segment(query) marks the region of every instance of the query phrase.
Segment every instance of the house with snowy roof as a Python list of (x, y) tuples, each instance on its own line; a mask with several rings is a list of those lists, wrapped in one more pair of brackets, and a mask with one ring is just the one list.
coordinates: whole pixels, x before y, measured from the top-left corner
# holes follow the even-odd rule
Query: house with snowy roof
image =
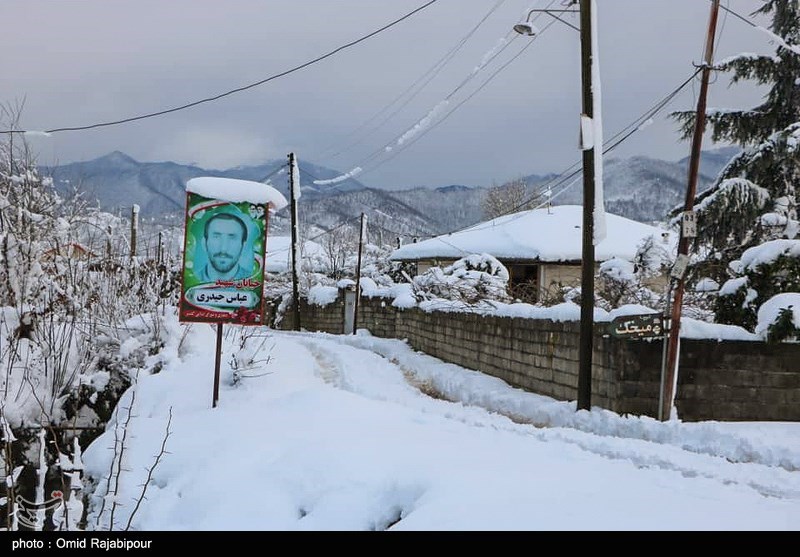
[[(582, 206), (564, 205), (537, 209), (511, 214), (480, 223), (461, 231), (402, 246), (392, 253), (389, 260), (416, 264), (416, 273), (421, 274), (434, 265), (442, 267), (470, 254), (488, 253), (503, 263), (509, 271), (509, 286), (513, 293), (524, 291), (528, 300), (535, 301), (553, 287), (579, 286), (581, 281), (582, 239)], [(607, 236), (595, 248), (596, 265), (614, 258), (633, 261), (640, 246), (649, 238), (673, 248), (677, 240), (676, 235), (668, 231), (606, 212)]]

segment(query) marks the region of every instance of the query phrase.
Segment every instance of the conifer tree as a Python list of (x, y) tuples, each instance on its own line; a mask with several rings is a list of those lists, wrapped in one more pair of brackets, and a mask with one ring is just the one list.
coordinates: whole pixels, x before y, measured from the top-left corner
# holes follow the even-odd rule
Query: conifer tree
[[(709, 189), (697, 196), (695, 208), (698, 218), (697, 250), (706, 254), (706, 272), (721, 282), (725, 280), (729, 262), (738, 258), (745, 249), (778, 238), (795, 238), (798, 233), (797, 190), (800, 185), (800, 55), (780, 43), (774, 55), (743, 54), (721, 61), (718, 69), (731, 73), (732, 85), (747, 79), (769, 87), (761, 104), (753, 108), (737, 110), (710, 110), (707, 115), (707, 123), (711, 128), (713, 141), (738, 143), (744, 150), (729, 162)], [(752, 14), (772, 16), (771, 31), (789, 45), (800, 45), (800, 0), (764, 0), (763, 5)], [(694, 129), (695, 112), (681, 112), (673, 115), (681, 122), (684, 136), (688, 137)]]

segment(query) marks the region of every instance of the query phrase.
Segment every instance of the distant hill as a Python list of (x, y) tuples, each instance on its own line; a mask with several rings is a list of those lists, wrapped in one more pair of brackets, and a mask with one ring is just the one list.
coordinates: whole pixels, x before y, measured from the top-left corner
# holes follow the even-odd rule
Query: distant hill
[[(367, 187), (357, 180), (350, 179), (334, 186), (314, 186), (313, 180), (335, 178), (341, 172), (301, 160), (302, 199), (300, 213), (303, 225), (316, 230), (327, 230), (349, 220), (353, 221), (363, 212), (367, 213), (371, 224), (383, 234), (424, 237), (457, 230), (485, 219), (480, 205), (487, 191), (483, 188), (454, 184), (433, 189), (419, 187), (402, 190), (386, 190)], [(196, 176), (216, 176), (261, 181), (270, 176), (270, 183), (288, 196), (288, 184), (284, 159), (269, 161), (261, 165), (243, 166), (225, 170), (204, 169), (193, 165), (183, 165), (172, 162), (140, 162), (121, 152), (116, 151), (94, 160), (67, 164), (48, 169), (58, 190), (65, 193), (74, 187), (83, 191), (91, 199), (96, 199), (104, 210), (128, 209), (134, 203), (140, 205), (143, 216), (160, 216), (180, 213), (184, 210), (186, 181)], [(643, 222), (661, 221), (672, 208), (683, 202), (686, 189), (688, 158), (673, 162), (640, 156), (624, 159), (606, 159), (604, 169), (606, 206), (608, 211)], [(738, 151), (730, 148), (703, 152), (698, 192), (708, 187), (718, 173)], [(554, 204), (580, 204), (583, 198), (579, 181), (554, 200)], [(531, 175), (524, 178), (532, 192), (555, 175)], [(285, 209), (274, 218), (271, 225), (278, 231), (288, 230), (288, 213)]]
[[(104, 209), (109, 210), (139, 204), (143, 215), (159, 215), (183, 210), (185, 203), (185, 184), (189, 179), (200, 176), (215, 176), (260, 181), (271, 175), (271, 184), (285, 194), (289, 193), (286, 172), (278, 173), (286, 164), (286, 159), (274, 160), (255, 166), (242, 166), (226, 170), (206, 169), (191, 165), (184, 165), (171, 162), (140, 162), (121, 152), (116, 151), (102, 157), (88, 161), (67, 164), (45, 169), (52, 175), (56, 189), (63, 194), (74, 188), (81, 190), (91, 199), (96, 199)], [(325, 180), (341, 175), (338, 171), (304, 162), (301, 166), (301, 187), (317, 188), (311, 183), (316, 179)], [(364, 185), (352, 178), (327, 191), (342, 192), (365, 189)]]
[[(626, 159), (611, 158), (604, 161), (604, 193), (606, 209), (610, 212), (642, 222), (661, 222), (671, 210), (684, 202), (688, 183), (688, 157), (674, 162), (640, 156), (634, 156)], [(735, 148), (723, 148), (703, 152), (701, 158), (700, 173), (698, 177), (698, 193), (708, 188), (725, 165), (739, 150)], [(581, 204), (583, 196), (580, 181), (554, 200), (554, 204)], [(529, 176), (524, 179), (533, 188), (542, 182), (540, 176)], [(553, 194), (560, 190), (554, 187)]]

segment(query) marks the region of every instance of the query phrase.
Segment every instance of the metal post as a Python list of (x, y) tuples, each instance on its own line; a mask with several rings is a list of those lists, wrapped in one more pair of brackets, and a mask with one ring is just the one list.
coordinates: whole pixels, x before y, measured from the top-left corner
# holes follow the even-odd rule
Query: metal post
[(131, 223), (130, 246), (130, 255), (131, 259), (136, 256), (137, 248), (138, 222), (140, 208), (138, 204), (133, 204), (131, 211)]
[(217, 323), (216, 347), (215, 368), (213, 391), (212, 407), (216, 408), (219, 398), (220, 369), (223, 331), (223, 323)]
[(666, 305), (664, 316), (664, 336), (662, 340), (662, 355), (660, 377), (659, 404), (657, 416), (660, 418), (663, 414), (666, 376), (666, 369), (668, 350), (668, 341), (670, 333), (670, 327), (669, 323), (671, 311), (670, 304), (672, 293), (672, 283), (670, 282), (667, 290)]
[[(701, 86), (698, 99), (688, 178), (688, 183), (684, 211), (690, 213), (693, 209), (698, 177), (703, 135), (705, 128), (707, 97), (711, 68), (713, 61), (713, 52), (720, 1), (713, 0), (709, 21), (704, 60), (701, 76)], [(683, 272), (676, 279), (675, 293), (672, 305), (668, 354), (663, 395), (663, 405), (659, 418), (663, 421), (669, 420), (674, 396), (674, 385), (678, 358), (680, 323), (685, 284)], [(689, 239), (686, 235), (682, 225), (678, 249), (678, 260), (688, 257)]]
[(366, 225), (367, 219), (366, 214), (362, 212), (361, 215), (361, 219), (358, 254), (356, 277), (356, 290), (354, 311), (353, 328), (352, 334), (356, 335), (358, 320), (358, 315), (359, 303), (361, 295), (361, 291), (360, 287), (361, 279), (362, 253), (366, 235)]
[[(593, 346), (593, 329), (595, 257), (594, 242), (594, 215), (595, 195), (594, 146), (588, 149), (583, 146), (583, 198), (581, 308), (578, 381), (577, 390), (577, 410), (590, 410), (591, 404), (592, 356)], [(594, 115), (592, 84), (592, 29), (591, 0), (580, 0), (582, 71), (582, 109), (585, 116), (591, 119)]]
[(299, 227), (297, 195), (300, 184), (295, 184), (295, 168), (297, 163), (294, 153), (289, 153), (289, 170), (291, 209), (292, 268), (293, 300), (294, 330), (299, 331), (301, 327), (298, 266), (300, 264), (299, 260), (298, 237)]

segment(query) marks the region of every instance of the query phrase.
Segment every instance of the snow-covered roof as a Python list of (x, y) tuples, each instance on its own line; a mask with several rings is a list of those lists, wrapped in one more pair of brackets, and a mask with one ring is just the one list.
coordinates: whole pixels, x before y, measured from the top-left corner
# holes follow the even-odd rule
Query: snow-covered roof
[(211, 199), (217, 199), (232, 202), (269, 203), (273, 210), (279, 210), (288, 204), (286, 198), (274, 187), (258, 182), (236, 179), (216, 177), (197, 177), (189, 180), (186, 185), (186, 190)]
[[(394, 251), (390, 260), (458, 259), (469, 253), (488, 253), (502, 260), (532, 260), (556, 262), (569, 261), (580, 261), (582, 257), (582, 206), (564, 205), (521, 212), (477, 224), (465, 230), (406, 245)], [(671, 246), (676, 242), (676, 235), (665, 230), (641, 223), (607, 212), (607, 237), (594, 248), (596, 261), (604, 261), (616, 257), (629, 260), (633, 258), (642, 240), (654, 235), (657, 241), (664, 242), (665, 235)]]

